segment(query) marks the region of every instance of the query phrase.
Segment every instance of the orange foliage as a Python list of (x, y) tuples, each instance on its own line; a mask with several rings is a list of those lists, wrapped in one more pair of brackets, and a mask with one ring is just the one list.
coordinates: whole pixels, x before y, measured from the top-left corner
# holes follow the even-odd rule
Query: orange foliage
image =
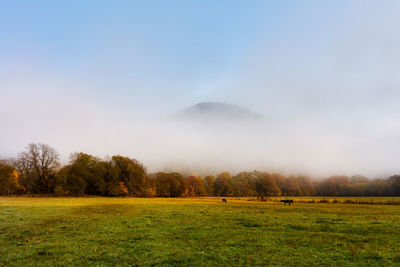
[(124, 182), (120, 182), (119, 184), (120, 192), (121, 195), (126, 196), (128, 195), (128, 190), (125, 185)]

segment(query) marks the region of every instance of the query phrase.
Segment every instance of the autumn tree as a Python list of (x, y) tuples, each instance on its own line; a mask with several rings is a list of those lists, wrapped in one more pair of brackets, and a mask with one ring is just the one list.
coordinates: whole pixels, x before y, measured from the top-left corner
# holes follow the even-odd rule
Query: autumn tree
[(285, 195), (290, 196), (298, 196), (303, 195), (303, 193), (299, 184), (298, 178), (292, 175), (286, 179), (286, 182), (284, 186)]
[(103, 177), (103, 173), (104, 169), (101, 165), (101, 160), (98, 158), (88, 154), (82, 153), (75, 153), (70, 155), (70, 165), (61, 170), (66, 172), (66, 180), (67, 190), (76, 195), (88, 194), (97, 195), (103, 195), (105, 191), (105, 185)]
[(262, 172), (264, 173), (258, 173), (255, 183), (255, 186), (258, 196), (262, 197), (269, 196), (280, 196), (281, 194), (280, 188), (278, 186), (275, 179), (272, 176), (272, 175), (266, 172)]
[(304, 176), (299, 176), (301, 177), (297, 177), (297, 183), (299, 186), (302, 194), (300, 195), (306, 196), (310, 196), (315, 195), (316, 192), (315, 187), (313, 182), (310, 177)]
[(205, 185), (204, 181), (202, 177), (190, 176), (189, 176), (185, 178), (187, 192), (187, 196), (204, 196), (205, 194)]
[(159, 197), (178, 197), (183, 196), (184, 193), (186, 188), (184, 179), (182, 175), (176, 172), (169, 173), (163, 172), (158, 172), (154, 177), (156, 188), (156, 195)]
[(14, 167), (10, 165), (0, 163), (0, 195), (6, 195), (19, 193), (23, 193), (24, 189), (20, 184), (19, 179), (18, 173)]
[(125, 196), (129, 195), (129, 190), (128, 190), (123, 182), (119, 180), (118, 171), (119, 171), (113, 163), (112, 160), (106, 159), (99, 164), (101, 164), (103, 169), (104, 189), (104, 195), (107, 196)]
[(184, 178), (180, 173), (176, 172), (173, 172), (169, 174), (170, 180), (170, 196), (173, 197), (178, 197), (183, 196), (184, 193), (186, 188), (186, 184)]
[(389, 186), (390, 189), (388, 191), (390, 192), (388, 192), (390, 196), (400, 196), (400, 175), (394, 175), (389, 178), (387, 182)]
[(233, 181), (232, 177), (229, 172), (223, 172), (219, 174), (218, 174), (215, 180), (214, 185), (214, 192), (216, 196), (232, 196), (234, 193)]
[(117, 173), (119, 181), (123, 182), (125, 187), (126, 187), (130, 196), (144, 196), (145, 194), (147, 184), (146, 181), (146, 170), (143, 165), (138, 161), (134, 159), (129, 158), (118, 155), (112, 157), (112, 162), (116, 168)]
[(214, 187), (215, 177), (211, 175), (209, 175), (204, 178), (205, 193), (207, 196), (211, 196), (214, 195)]
[(276, 183), (278, 187), (279, 187), (281, 191), (281, 195), (285, 196), (287, 195), (286, 184), (286, 178), (285, 176), (278, 173), (272, 173), (271, 175), (273, 179)]
[(157, 196), (156, 183), (156, 175), (155, 173), (151, 173), (146, 175), (146, 183), (144, 195), (146, 197), (153, 197)]
[(165, 172), (159, 172), (154, 175), (154, 179), (156, 195), (159, 197), (169, 197), (171, 196), (170, 189), (171, 185), (170, 183), (170, 179), (171, 179), (169, 174)]
[(385, 180), (381, 179), (372, 179), (368, 184), (367, 188), (366, 189), (366, 195), (369, 196), (384, 196), (388, 195), (386, 190), (387, 188), (387, 184)]
[(255, 189), (255, 181), (256, 173), (254, 172), (241, 172), (234, 176), (233, 177), (234, 191), (234, 195), (237, 196), (241, 197), (248, 196), (256, 196), (257, 194), (256, 190)]
[(70, 165), (66, 165), (62, 167), (61, 167), (57, 173), (56, 179), (55, 192), (56, 195), (67, 195), (70, 193), (67, 188), (67, 182), (69, 171)]
[[(351, 187), (353, 187), (350, 183), (350, 178), (347, 176), (332, 176), (327, 179), (322, 180), (319, 184), (318, 186), (319, 190), (318, 190), (320, 195), (331, 196), (347, 196), (351, 195), (351, 192), (355, 190)], [(365, 193), (365, 188), (363, 188), (362, 192)]]

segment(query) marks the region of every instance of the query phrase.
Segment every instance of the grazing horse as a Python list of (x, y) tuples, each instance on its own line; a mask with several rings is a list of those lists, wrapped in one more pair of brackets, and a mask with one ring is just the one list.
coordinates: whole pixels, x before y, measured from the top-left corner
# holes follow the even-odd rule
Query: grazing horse
[(286, 205), (288, 202), (289, 206), (295, 202), (292, 200), (284, 199), (286, 200), (280, 200), (280, 202), (282, 202)]
[(226, 199), (222, 199), (222, 203), (227, 203), (227, 200)]

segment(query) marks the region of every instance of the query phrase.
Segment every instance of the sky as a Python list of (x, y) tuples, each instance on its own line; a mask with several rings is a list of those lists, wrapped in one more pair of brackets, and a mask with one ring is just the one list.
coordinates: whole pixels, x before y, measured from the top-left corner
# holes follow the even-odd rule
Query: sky
[[(31, 142), (45, 143), (57, 148), (63, 162), (67, 163), (69, 153), (82, 151), (102, 157), (119, 153), (140, 160), (151, 170), (184, 167), (233, 171), (257, 169), (309, 174), (319, 176), (338, 174), (360, 174), (375, 177), (399, 173), (398, 154), (400, 150), (400, 16), (400, 2), (385, 0), (289, 1), (19, 1), (0, 1), (0, 157), (14, 157)], [(169, 119), (174, 113), (205, 100), (236, 104), (261, 114), (269, 120), (266, 126), (253, 128), (247, 125), (214, 129), (177, 124)]]

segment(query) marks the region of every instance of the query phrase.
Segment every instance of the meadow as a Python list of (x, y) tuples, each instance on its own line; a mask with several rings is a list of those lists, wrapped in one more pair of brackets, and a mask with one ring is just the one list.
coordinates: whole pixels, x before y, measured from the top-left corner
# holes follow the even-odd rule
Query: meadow
[[(74, 198), (4, 197), (0, 197), (0, 266), (190, 266), (400, 266), (400, 205), (384, 205), (399, 202), (400, 198), (328, 198), (328, 204), (320, 198), (293, 198), (296, 202), (291, 206), (285, 206), (274, 197), (265, 203), (245, 198), (227, 198), (229, 203), (223, 204), (220, 198), (108, 198), (96, 197)], [(352, 200), (356, 204), (346, 203), (345, 199)], [(361, 204), (367, 200), (376, 204)]]

